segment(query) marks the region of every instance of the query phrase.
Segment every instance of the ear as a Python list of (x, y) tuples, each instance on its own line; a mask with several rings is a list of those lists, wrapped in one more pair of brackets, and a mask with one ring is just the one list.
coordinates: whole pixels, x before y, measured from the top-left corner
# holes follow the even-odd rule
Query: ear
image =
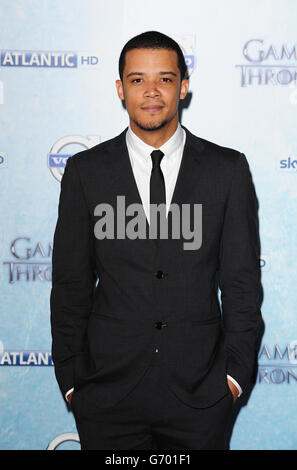
[(121, 80), (116, 80), (116, 86), (118, 95), (121, 100), (124, 100), (125, 99), (124, 94), (123, 84)]
[(189, 81), (188, 79), (184, 79), (181, 81), (180, 92), (180, 99), (183, 100), (186, 96), (188, 92), (189, 85)]

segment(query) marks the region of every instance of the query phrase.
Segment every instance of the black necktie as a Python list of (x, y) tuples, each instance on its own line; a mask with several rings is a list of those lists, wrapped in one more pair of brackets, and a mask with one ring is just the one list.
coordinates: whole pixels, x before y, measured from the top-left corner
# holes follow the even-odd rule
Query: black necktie
[[(162, 203), (166, 204), (166, 198), (165, 183), (163, 174), (160, 165), (162, 159), (164, 155), (163, 151), (158, 150), (154, 150), (151, 154), (152, 162), (153, 163), (150, 181), (150, 204), (158, 204)], [(161, 224), (157, 223), (157, 238), (160, 238), (160, 225)], [(152, 220), (152, 213), (150, 208), (150, 224)], [(159, 221), (159, 217), (157, 217), (157, 221)]]

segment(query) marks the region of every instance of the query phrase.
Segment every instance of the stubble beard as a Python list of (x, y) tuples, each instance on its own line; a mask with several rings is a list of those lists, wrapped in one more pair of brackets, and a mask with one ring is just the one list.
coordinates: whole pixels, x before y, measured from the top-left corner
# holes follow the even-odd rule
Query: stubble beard
[(160, 122), (156, 121), (152, 121), (154, 120), (145, 123), (141, 122), (134, 118), (132, 118), (132, 120), (141, 130), (148, 131), (156, 131), (161, 129), (167, 125), (172, 119), (174, 119), (176, 112), (171, 116), (171, 117)]
[(158, 123), (157, 122), (141, 123), (135, 119), (132, 119), (132, 120), (141, 130), (148, 131), (155, 131), (161, 129), (167, 125), (170, 120), (168, 119)]

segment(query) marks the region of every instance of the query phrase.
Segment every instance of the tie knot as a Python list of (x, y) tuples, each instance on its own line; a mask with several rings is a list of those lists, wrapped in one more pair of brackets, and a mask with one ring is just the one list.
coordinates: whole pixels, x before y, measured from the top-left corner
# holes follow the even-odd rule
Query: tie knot
[(151, 155), (153, 166), (153, 168), (157, 166), (160, 167), (160, 164), (162, 159), (164, 155), (164, 153), (160, 150), (155, 150), (149, 155)]

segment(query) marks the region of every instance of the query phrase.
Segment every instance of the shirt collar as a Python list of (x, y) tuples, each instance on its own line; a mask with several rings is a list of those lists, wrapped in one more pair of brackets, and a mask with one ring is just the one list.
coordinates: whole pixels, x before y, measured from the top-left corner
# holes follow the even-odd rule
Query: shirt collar
[[(134, 133), (129, 124), (128, 130), (126, 134), (126, 139), (128, 147), (134, 152), (139, 155), (147, 161), (150, 162), (150, 159), (148, 158), (153, 150), (157, 150), (155, 148), (147, 144)], [(173, 135), (159, 148), (164, 154), (164, 158), (169, 159), (171, 154), (177, 150), (183, 143), (184, 137), (184, 132), (179, 122), (177, 128)]]

